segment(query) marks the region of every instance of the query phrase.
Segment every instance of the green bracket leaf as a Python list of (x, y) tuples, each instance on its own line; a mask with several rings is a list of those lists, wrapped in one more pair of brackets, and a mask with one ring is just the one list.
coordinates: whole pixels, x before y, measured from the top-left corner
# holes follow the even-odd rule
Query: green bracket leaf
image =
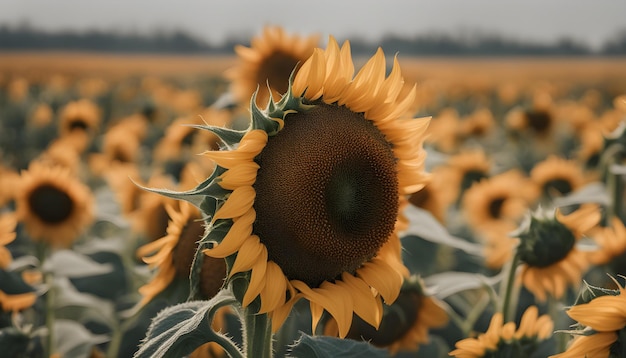
[(338, 357), (369, 357), (374, 358), (379, 357), (381, 358), (389, 356), (388, 350), (377, 348), (367, 342), (348, 339), (342, 339), (333, 337), (319, 336), (313, 337), (302, 333), (300, 338), (291, 348), (288, 357), (301, 358), (315, 358)]
[(224, 335), (211, 330), (211, 323), (216, 312), (219, 308), (228, 305), (236, 304), (236, 300), (229, 290), (221, 290), (215, 297), (208, 301), (191, 301), (166, 308), (155, 317), (139, 350), (135, 353), (134, 358), (162, 358), (187, 356), (204, 343), (211, 342), (217, 342), (233, 357), (244, 357), (236, 345)]

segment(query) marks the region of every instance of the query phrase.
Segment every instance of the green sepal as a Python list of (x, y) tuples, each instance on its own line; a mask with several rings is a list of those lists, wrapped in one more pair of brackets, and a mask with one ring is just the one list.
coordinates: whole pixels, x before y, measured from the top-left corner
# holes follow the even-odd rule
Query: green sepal
[(618, 290), (609, 289), (595, 286), (589, 284), (585, 281), (583, 281), (583, 286), (580, 291), (578, 296), (575, 301), (574, 305), (584, 304), (588, 303), (594, 299), (598, 297), (611, 295), (614, 296), (618, 296), (621, 292)]
[(251, 130), (261, 129), (265, 131), (270, 136), (277, 134), (279, 130), (279, 124), (275, 121), (268, 117), (256, 104), (256, 100), (257, 92), (255, 92), (252, 97), (250, 104), (251, 120)]
[(299, 339), (290, 349), (288, 355), (289, 357), (308, 358), (343, 357), (379, 357), (381, 358), (389, 356), (389, 352), (385, 349), (378, 348), (364, 341), (359, 341), (348, 339), (343, 339), (325, 336), (310, 336), (303, 333)]
[(241, 131), (224, 127), (220, 127), (207, 125), (187, 125), (187, 126), (198, 129), (205, 130), (209, 131), (216, 135), (227, 147), (227, 148), (231, 148), (240, 142), (243, 137), (248, 131)]
[(143, 186), (141, 184), (134, 182), (138, 187), (144, 190), (162, 195), (174, 199), (187, 201), (200, 208), (206, 196), (217, 198), (223, 198), (225, 194), (231, 192), (216, 184), (217, 178), (227, 170), (219, 166), (218, 165), (211, 175), (201, 183), (191, 190), (185, 191), (178, 191), (162, 188), (151, 188)]
[(239, 348), (228, 337), (223, 334), (213, 331), (211, 324), (218, 309), (224, 306), (236, 304), (236, 300), (229, 290), (222, 290), (209, 301), (192, 301), (168, 307), (162, 311), (156, 316), (148, 329), (146, 336), (138, 351), (134, 354), (134, 358), (142, 358), (179, 357), (188, 355), (200, 346), (208, 342), (216, 342), (222, 346), (231, 357), (244, 357)]

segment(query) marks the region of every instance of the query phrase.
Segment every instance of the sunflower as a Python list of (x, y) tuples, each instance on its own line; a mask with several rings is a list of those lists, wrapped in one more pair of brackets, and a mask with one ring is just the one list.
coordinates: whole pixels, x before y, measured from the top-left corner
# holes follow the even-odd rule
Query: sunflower
[(522, 265), (520, 276), (525, 287), (540, 301), (545, 301), (548, 294), (557, 299), (563, 296), (568, 285), (578, 285), (582, 275), (589, 265), (589, 253), (576, 247), (576, 242), (598, 224), (601, 218), (601, 214), (597, 205), (583, 205), (577, 210), (568, 215), (563, 215), (558, 209), (555, 215), (545, 213), (543, 217), (532, 216), (528, 228), (519, 235), (520, 243), (518, 251)]
[(234, 284), (241, 275), (249, 278), (249, 284), (243, 290), (233, 289), (246, 308), (254, 301), (259, 313), (269, 313), (274, 331), (279, 328), (297, 299), (304, 298), (310, 302), (314, 328), (325, 309), (337, 320), (339, 336), (346, 337), (354, 313), (376, 328), (382, 316), (381, 300), (390, 305), (397, 297), (407, 270), (401, 261), (401, 247), (397, 231), (407, 220), (398, 220), (401, 209), (408, 204), (407, 196), (422, 188), (427, 180), (424, 170), (425, 153), (422, 144), (429, 118), (415, 119), (409, 115), (415, 91), (399, 97), (403, 84), (397, 58), (387, 78), (384, 53), (379, 49), (353, 79), (354, 68), (348, 41), (341, 48), (331, 36), (327, 50), (317, 49), (296, 74), (288, 91), (279, 102), (270, 102), (264, 112), (251, 100), (251, 127), (243, 132), (214, 127), (204, 127), (220, 136), (225, 145), (224, 150), (203, 153), (218, 164), (214, 173), (193, 191), (170, 195), (196, 202), (210, 219), (208, 234), (204, 241), (211, 246), (203, 252), (210, 257), (225, 258), (229, 261), (229, 277)]
[(457, 342), (455, 345), (456, 349), (448, 354), (451, 356), (465, 358), (472, 358), (508, 356), (517, 356), (522, 357), (531, 356), (538, 342), (548, 339), (552, 334), (554, 324), (549, 315), (543, 315), (539, 316), (537, 306), (529, 306), (523, 314), (518, 329), (514, 322), (510, 322), (504, 323), (503, 315), (499, 312), (493, 315), (487, 331), (476, 338), (467, 338)]
[(609, 227), (599, 227), (590, 234), (599, 247), (599, 249), (590, 253), (591, 255), (591, 263), (595, 265), (601, 265), (608, 264), (610, 261), (626, 252), (626, 228), (621, 219), (615, 216), (612, 220), (612, 225)]
[[(143, 306), (166, 288), (175, 280), (188, 279), (199, 241), (205, 233), (204, 223), (201, 219), (200, 211), (187, 202), (179, 202), (178, 209), (173, 206), (165, 206), (170, 219), (167, 229), (167, 235), (140, 247), (137, 251), (137, 255), (142, 258), (150, 267), (158, 267), (158, 272), (149, 283), (141, 287), (139, 291), (143, 297), (138, 305)], [(224, 260), (204, 256), (201, 268), (200, 277), (201, 277), (199, 290), (205, 299), (211, 299), (219, 290), (223, 284), (226, 273), (226, 268)]]
[[(384, 308), (383, 316), (379, 327), (375, 328), (357, 316), (353, 317), (353, 322), (346, 338), (360, 341), (364, 340), (378, 347), (387, 348), (392, 356), (399, 351), (417, 351), (420, 345), (429, 343), (428, 331), (433, 328), (439, 328), (445, 326), (448, 321), (448, 316), (437, 299), (426, 294), (423, 289), (423, 285), (418, 278), (412, 278), (405, 282), (398, 298), (392, 305)], [(333, 320), (329, 320), (325, 327), (325, 335), (337, 336), (337, 323)]]
[(553, 131), (555, 126), (554, 104), (551, 96), (547, 91), (539, 90), (533, 94), (533, 101), (531, 106), (525, 109), (519, 108), (512, 109), (507, 115), (505, 120), (507, 127), (511, 130), (519, 132), (528, 132), (534, 136), (541, 138), (549, 137)]
[(296, 35), (289, 35), (279, 26), (268, 26), (263, 29), (262, 35), (252, 39), (250, 48), (240, 45), (234, 47), (240, 61), (239, 65), (226, 72), (226, 77), (232, 81), (231, 90), (239, 103), (247, 104), (254, 92), (258, 89), (256, 100), (256, 104), (260, 106), (267, 104), (269, 96), (268, 85), (271, 90), (272, 97), (278, 98), (287, 91), (290, 74), (295, 70), (298, 71), (297, 66), (307, 60), (319, 42), (319, 35), (314, 35), (303, 37)]
[(9, 294), (4, 292), (5, 291), (0, 290), (0, 308), (4, 311), (20, 311), (30, 307), (36, 302), (37, 296), (34, 292), (29, 292), (13, 294)]
[(73, 132), (85, 133), (92, 136), (98, 128), (100, 124), (101, 118), (100, 110), (95, 103), (87, 99), (81, 99), (81, 100), (70, 102), (61, 110), (59, 125), (59, 132), (61, 136), (63, 136)]
[(138, 161), (138, 155), (140, 151), (141, 143), (139, 134), (135, 133), (135, 128), (131, 126), (127, 126), (123, 122), (112, 127), (104, 134), (102, 142), (102, 153), (95, 153), (90, 156), (89, 162), (92, 172), (97, 175), (101, 175), (115, 166), (130, 166)]
[(4, 214), (0, 216), (0, 269), (6, 269), (12, 260), (12, 256), (9, 250), (5, 246), (10, 243), (14, 240), (16, 236), (15, 229), (17, 224), (17, 220), (13, 214)]
[(447, 188), (443, 202), (450, 203), (461, 202), (463, 193), (475, 183), (490, 176), (491, 162), (487, 157), (484, 151), (480, 149), (463, 150), (462, 152), (449, 158), (446, 163), (433, 169), (433, 175), (437, 176), (441, 182), (441, 186)]
[(93, 197), (88, 187), (77, 178), (72, 175), (64, 168), (57, 166), (50, 167), (34, 161), (27, 170), (21, 173), (20, 187), (17, 191), (16, 198), (18, 220), (24, 223), (26, 230), (33, 240), (45, 242), (53, 246), (62, 247), (68, 247), (89, 225), (92, 221), (94, 208)]
[(474, 184), (465, 192), (462, 202), (462, 209), (464, 214), (472, 228), (478, 231), (483, 231), (501, 223), (517, 224), (536, 197), (534, 189), (522, 173), (516, 170), (512, 170), (487, 178), (483, 179), (479, 182)]
[(80, 154), (76, 151), (76, 147), (74, 141), (77, 137), (70, 136), (66, 136), (55, 139), (48, 147), (48, 148), (39, 155), (36, 160), (48, 166), (59, 166), (65, 168), (74, 175), (78, 173), (81, 161)]
[(566, 313), (580, 325), (585, 326), (593, 330), (593, 334), (576, 336), (565, 352), (550, 357), (552, 358), (585, 357), (622, 357), (624, 353), (624, 343), (623, 338), (626, 333), (626, 314), (623, 309), (626, 305), (626, 290), (614, 279), (615, 283), (619, 288), (619, 295), (607, 295), (593, 298), (590, 302), (576, 305), (568, 309)]
[(543, 199), (552, 199), (556, 197), (566, 195), (582, 187), (586, 182), (585, 176), (583, 171), (579, 164), (574, 161), (566, 159), (553, 155), (543, 161), (536, 164), (530, 172), (530, 178), (537, 188)]
[(487, 136), (494, 130), (496, 125), (493, 114), (491, 112), (488, 108), (480, 108), (475, 111), (461, 120), (458, 130), (458, 134), (463, 138), (482, 138)]

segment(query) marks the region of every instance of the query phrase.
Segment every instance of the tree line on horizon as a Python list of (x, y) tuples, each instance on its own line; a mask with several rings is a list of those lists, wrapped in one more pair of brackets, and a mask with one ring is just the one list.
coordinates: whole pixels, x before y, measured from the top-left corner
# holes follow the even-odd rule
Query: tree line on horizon
[[(16, 26), (0, 25), (0, 51), (43, 50), (91, 51), (98, 52), (182, 54), (233, 54), (235, 45), (240, 44), (249, 45), (249, 38), (239, 38), (231, 37), (219, 44), (213, 44), (202, 40), (182, 30), (160, 31), (151, 34), (119, 33), (112, 31), (91, 30), (82, 32), (67, 31), (49, 32), (26, 25)], [(615, 56), (626, 55), (626, 28), (603, 44), (599, 50), (594, 50), (584, 43), (570, 38), (565, 38), (549, 43), (514, 39), (495, 34), (476, 34), (465, 36), (432, 33), (410, 36), (388, 35), (375, 43), (361, 38), (350, 39), (353, 54), (370, 54), (379, 46), (383, 47), (388, 53), (399, 52), (404, 55), (427, 56), (602, 56)]]

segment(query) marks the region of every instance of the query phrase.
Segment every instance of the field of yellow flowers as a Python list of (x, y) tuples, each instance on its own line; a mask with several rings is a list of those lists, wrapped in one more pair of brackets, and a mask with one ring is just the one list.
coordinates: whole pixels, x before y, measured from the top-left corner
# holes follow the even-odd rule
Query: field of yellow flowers
[(269, 26), (231, 57), (122, 55), (79, 53), (8, 53), (0, 55), (0, 356), (5, 357), (512, 357), (626, 357), (626, 231), (625, 184), (626, 164), (626, 58), (405, 58), (379, 50), (367, 57), (352, 57), (349, 43), (291, 34)]

